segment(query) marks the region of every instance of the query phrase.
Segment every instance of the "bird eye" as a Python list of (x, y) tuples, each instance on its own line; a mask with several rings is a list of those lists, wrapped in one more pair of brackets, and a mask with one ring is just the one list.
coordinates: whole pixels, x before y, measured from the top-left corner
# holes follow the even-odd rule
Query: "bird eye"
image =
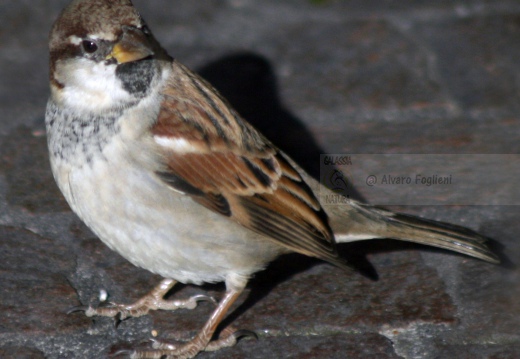
[(98, 46), (97, 45), (94, 41), (88, 40), (84, 40), (82, 43), (83, 49), (84, 47), (85, 52), (89, 53), (93, 53), (97, 51), (98, 50)]

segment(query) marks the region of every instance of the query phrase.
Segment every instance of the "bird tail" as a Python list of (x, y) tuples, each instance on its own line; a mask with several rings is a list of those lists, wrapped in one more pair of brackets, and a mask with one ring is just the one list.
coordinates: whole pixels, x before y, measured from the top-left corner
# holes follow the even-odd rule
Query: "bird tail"
[(418, 243), (450, 250), (487, 261), (493, 263), (499, 263), (499, 259), (485, 244), (489, 239), (467, 228), (442, 222), (433, 221), (405, 214), (395, 213), (382, 209), (362, 204), (355, 201), (350, 201), (350, 206), (336, 206), (336, 210), (328, 211), (331, 218), (331, 225), (334, 231), (337, 243), (379, 238), (388, 238)]

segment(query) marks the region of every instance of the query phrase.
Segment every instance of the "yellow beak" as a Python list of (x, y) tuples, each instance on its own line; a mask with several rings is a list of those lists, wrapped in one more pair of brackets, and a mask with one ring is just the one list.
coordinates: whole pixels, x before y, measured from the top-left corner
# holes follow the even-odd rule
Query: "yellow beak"
[(107, 57), (106, 59), (115, 58), (119, 64), (121, 64), (141, 60), (154, 54), (149, 40), (139, 29), (133, 28), (126, 28), (121, 38), (114, 46), (111, 53)]

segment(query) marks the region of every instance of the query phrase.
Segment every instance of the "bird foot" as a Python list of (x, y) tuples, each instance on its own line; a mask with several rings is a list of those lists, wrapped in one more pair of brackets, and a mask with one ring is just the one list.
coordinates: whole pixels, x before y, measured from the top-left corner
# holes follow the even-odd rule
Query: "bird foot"
[(117, 317), (121, 320), (130, 317), (137, 317), (145, 315), (151, 310), (174, 310), (182, 308), (189, 309), (193, 309), (197, 306), (198, 302), (204, 301), (208, 301), (216, 304), (215, 298), (204, 295), (196, 295), (187, 299), (179, 300), (166, 300), (162, 298), (173, 286), (176, 282), (168, 279), (163, 281), (146, 295), (135, 302), (131, 304), (102, 303), (102, 305), (96, 308), (89, 306), (80, 306), (71, 308), (66, 312), (69, 314), (74, 312), (83, 311), (88, 318), (94, 316)]
[(180, 345), (153, 340), (152, 349), (134, 350), (121, 350), (115, 353), (114, 356), (125, 355), (132, 359), (187, 359), (195, 357), (200, 351), (215, 351), (227, 347), (234, 346), (241, 337), (252, 337), (258, 339), (257, 334), (251, 331), (243, 330), (237, 331), (231, 328), (225, 328), (222, 332), (218, 339), (206, 343), (197, 337), (189, 342)]

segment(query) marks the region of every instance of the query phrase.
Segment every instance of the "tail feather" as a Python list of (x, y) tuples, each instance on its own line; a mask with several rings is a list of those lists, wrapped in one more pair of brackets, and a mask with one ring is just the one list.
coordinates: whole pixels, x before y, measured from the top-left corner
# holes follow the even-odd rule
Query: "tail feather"
[(363, 204), (344, 197), (345, 202), (339, 205), (328, 204), (327, 197), (334, 194), (333, 192), (308, 175), (293, 162), (289, 159), (291, 163), (302, 175), (307, 183), (318, 196), (328, 216), (337, 243), (380, 238), (387, 238), (418, 243), (450, 250), (487, 261), (493, 263), (500, 263), (499, 259), (488, 247), (486, 243), (489, 239), (467, 228), (446, 223), (434, 221), (408, 215), (395, 213), (382, 209)]
[(499, 263), (499, 259), (485, 244), (489, 239), (467, 228), (442, 222), (433, 221), (409, 215), (396, 213), (351, 201), (351, 205), (331, 217), (331, 224), (334, 230), (337, 242), (347, 242), (359, 240), (379, 238), (388, 238), (418, 243), (450, 250), (487, 261), (493, 263)]

